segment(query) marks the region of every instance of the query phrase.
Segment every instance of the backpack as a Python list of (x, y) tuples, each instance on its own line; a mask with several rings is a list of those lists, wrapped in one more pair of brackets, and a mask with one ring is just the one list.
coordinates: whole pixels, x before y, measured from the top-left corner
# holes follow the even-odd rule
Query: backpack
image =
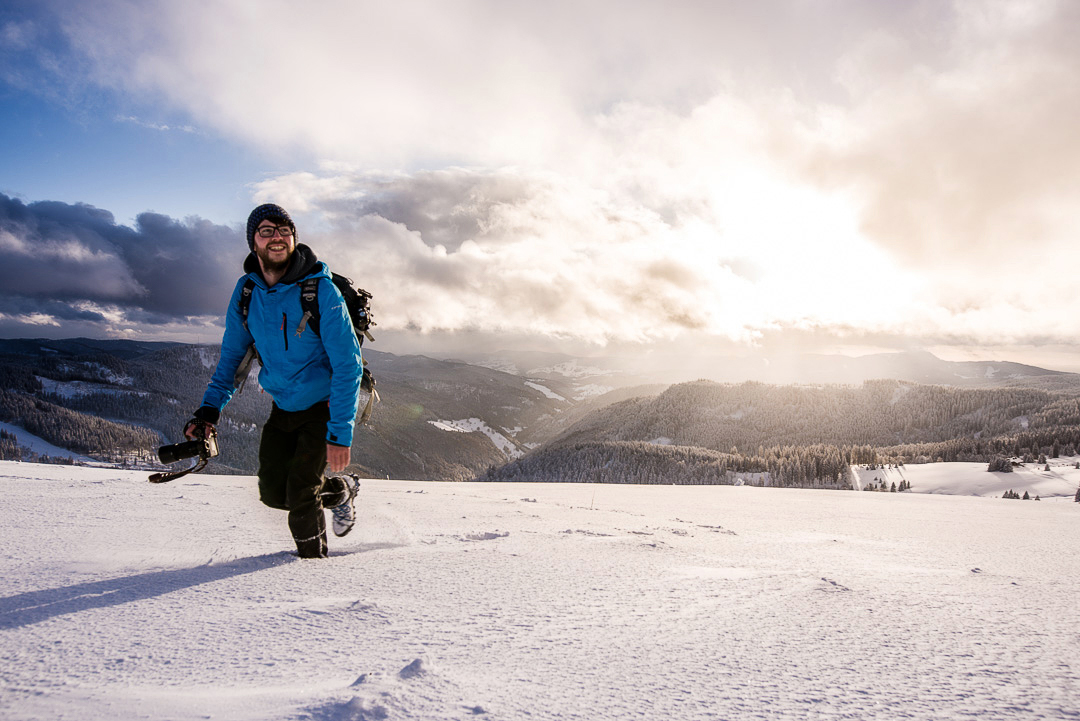
[[(374, 341), (369, 329), (376, 324), (372, 318), (370, 307), (371, 293), (353, 286), (351, 279), (331, 272), (331, 280), (342, 295), (356, 336), (361, 347), (365, 338)], [(319, 336), (320, 320), (318, 293), (319, 277), (308, 277), (299, 282), (303, 314), (296, 332), (300, 335), (308, 325)], [(369, 393), (369, 399), (359, 419), (361, 425), (370, 419), (374, 404), (380, 398), (375, 388), (376, 382), (364, 359), (361, 389)], [(243, 390), (252, 362), (259, 357), (252, 343), (240, 364), (234, 377), (234, 387), (239, 391)], [(245, 330), (255, 281), (249, 278), (244, 283), (239, 302), (239, 308)]]

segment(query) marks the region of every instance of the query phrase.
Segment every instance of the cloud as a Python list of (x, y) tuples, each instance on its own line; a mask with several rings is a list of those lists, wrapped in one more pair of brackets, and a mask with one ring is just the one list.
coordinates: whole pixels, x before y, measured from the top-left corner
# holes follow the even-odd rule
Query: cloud
[[(1019, 273), (1076, 264), (1080, 146), (1072, 126), (1080, 111), (1079, 5), (1057, 0), (974, 0), (868, 3), (863, 0), (673, 3), (325, 2), (313, 5), (267, 0), (256, 11), (243, 2), (115, 2), (64, 8), (60, 22), (86, 81), (162, 108), (304, 171), (273, 176), (255, 187), (255, 201), (273, 200), (303, 215), (302, 237), (374, 292), (384, 328), (575, 337), (603, 343), (697, 334), (755, 344), (784, 331), (811, 336), (994, 339), (1064, 338), (1079, 331), (1080, 306), (1065, 272), (1045, 272), (1029, 283)], [(103, 243), (68, 231), (36, 252), (84, 252), (78, 263), (102, 282), (93, 298), (167, 314), (153, 257), (172, 245), (136, 250), (122, 233)], [(26, 47), (26, 30), (11, 29), (12, 47)], [(196, 225), (176, 225), (202, 238)]]
[(198, 131), (191, 125), (173, 126), (161, 123), (155, 123), (143, 120), (138, 117), (137, 116), (116, 116), (118, 122), (130, 123), (145, 128), (163, 132), (178, 131), (186, 133), (194, 133)]
[(247, 250), (240, 232), (195, 218), (182, 223), (154, 213), (141, 213), (135, 228), (117, 225), (110, 212), (86, 205), (47, 201), (27, 204), (0, 194), (0, 246), (6, 261), (0, 265), (0, 308), (7, 326), (21, 319), (30, 326), (70, 321), (97, 327), (99, 332), (116, 331), (120, 325), (163, 325), (194, 317), (221, 316)]
[[(788, 247), (788, 229), (823, 243), (848, 230), (833, 216), (769, 220), (774, 206), (760, 201), (757, 186), (704, 199), (670, 193), (650, 204), (642, 203), (640, 188), (614, 193), (559, 174), (513, 170), (446, 169), (412, 174), (340, 173), (322, 178), (306, 173), (268, 180), (257, 186), (257, 202), (271, 201), (304, 208), (310, 217), (322, 219), (317, 231), (300, 233), (334, 269), (349, 276), (374, 293), (383, 327), (424, 331), (462, 330), (577, 338), (598, 344), (668, 338), (687, 332), (702, 332), (746, 342), (778, 323), (794, 324), (847, 309), (852, 289), (877, 287), (875, 278), (849, 278), (850, 262), (822, 255), (823, 246)], [(821, 198), (801, 198), (798, 191), (766, 178), (770, 191), (790, 193), (790, 203), (825, 204)], [(724, 217), (728, 231), (696, 215), (670, 209), (702, 203), (708, 216)], [(909, 297), (902, 289), (887, 297), (894, 300)], [(882, 305), (868, 300), (862, 305), (867, 312)]]
[(957, 2), (945, 51), (933, 56), (934, 65), (918, 62), (905, 37), (881, 31), (849, 51), (838, 64), (838, 74), (853, 96), (851, 108), (831, 131), (836, 141), (822, 143), (812, 150), (811, 168), (828, 181), (858, 186), (867, 198), (862, 220), (865, 231), (911, 265), (935, 265), (953, 272), (959, 263), (987, 274), (1000, 264), (1001, 255), (1020, 251), (1045, 261), (1074, 244), (1075, 198), (1080, 190), (1080, 145), (1075, 134), (1075, 118), (1080, 116), (1080, 88), (1073, 79), (1080, 73), (1080, 48), (1074, 38), (1080, 26), (1080, 7), (1076, 3), (1035, 0), (1028, 2)]
[[(859, 0), (759, 3), (678, 1), (665, 4), (555, 0), (541, 4), (472, 0), (452, 3), (327, 1), (312, 5), (279, 0), (263, 0), (256, 13), (244, 2), (130, 2), (115, 0), (82, 7), (65, 5), (61, 16), (73, 47), (86, 59), (89, 79), (135, 97), (152, 97), (189, 114), (199, 127), (211, 127), (246, 144), (282, 151), (299, 148), (321, 157), (386, 168), (464, 164), (489, 166), (542, 164), (575, 156), (592, 131), (592, 119), (627, 101), (684, 112), (714, 96), (721, 87), (795, 86), (813, 94), (833, 86), (832, 62), (863, 31), (887, 22), (892, 28), (913, 26), (921, 14), (901, 3), (868, 4)], [(271, 41), (285, 29), (287, 41)]]

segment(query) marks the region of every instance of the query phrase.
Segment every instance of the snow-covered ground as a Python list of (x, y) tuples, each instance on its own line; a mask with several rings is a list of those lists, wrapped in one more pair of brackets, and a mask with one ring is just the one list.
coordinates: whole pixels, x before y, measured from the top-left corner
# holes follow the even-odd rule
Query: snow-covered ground
[(911, 483), (911, 492), (920, 493), (999, 497), (1011, 489), (1021, 496), (1027, 491), (1032, 498), (1073, 500), (1080, 485), (1080, 469), (1076, 468), (1080, 457), (1062, 457), (1048, 460), (1047, 464), (1029, 463), (1016, 466), (1011, 473), (989, 472), (987, 462), (910, 464), (902, 467), (891, 467), (869, 470), (864, 467), (855, 467), (858, 487), (874, 486), (884, 482), (887, 487), (905, 480)]
[(15, 435), (19, 446), (26, 448), (36, 453), (65, 459), (70, 458), (76, 461), (85, 462), (94, 462), (89, 457), (78, 454), (52, 444), (39, 437), (28, 432), (22, 427), (0, 421), (0, 429)]
[[(148, 393), (127, 388), (121, 388), (104, 383), (85, 381), (59, 381), (43, 377), (36, 376), (44, 392), (54, 394), (66, 398), (71, 398), (93, 394), (116, 395), (134, 395), (142, 397), (147, 397)], [(121, 385), (131, 385), (131, 378), (112, 376), (126, 382)]]
[(533, 381), (525, 381), (526, 386), (539, 391), (550, 399), (562, 401), (566, 401), (566, 399), (545, 386)]
[(331, 538), (331, 559), (305, 562), (293, 557), (284, 513), (260, 506), (253, 478), (198, 475), (157, 486), (137, 472), (0, 462), (0, 719), (200, 719), (346, 721), (364, 719), (1067, 719), (1080, 715), (1080, 504), (1019, 502), (976, 497), (755, 488), (363, 481), (357, 528), (346, 539)]
[[(502, 433), (492, 428), (480, 418), (470, 418), (468, 419), (427, 421), (440, 430), (451, 432), (480, 432), (487, 436), (497, 448), (505, 454), (511, 460), (521, 457), (525, 451), (515, 442)], [(506, 431), (512, 436), (517, 432)]]
[(602, 395), (616, 389), (612, 386), (595, 384), (576, 385), (574, 399), (579, 401), (584, 399)]

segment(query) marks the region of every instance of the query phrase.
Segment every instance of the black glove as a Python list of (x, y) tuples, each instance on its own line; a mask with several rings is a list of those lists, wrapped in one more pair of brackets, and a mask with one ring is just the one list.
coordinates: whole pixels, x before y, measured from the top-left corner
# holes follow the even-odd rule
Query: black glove
[(185, 424), (183, 432), (184, 436), (192, 440), (201, 439), (206, 439), (212, 434), (216, 433), (215, 425), (207, 421), (197, 418), (193, 418)]

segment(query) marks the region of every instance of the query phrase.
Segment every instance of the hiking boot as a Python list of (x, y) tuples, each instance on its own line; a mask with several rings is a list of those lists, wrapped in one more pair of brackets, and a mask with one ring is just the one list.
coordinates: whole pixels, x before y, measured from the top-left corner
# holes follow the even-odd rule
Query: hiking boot
[(346, 499), (338, 505), (331, 508), (332, 518), (332, 526), (334, 534), (339, 537), (343, 537), (349, 533), (355, 524), (356, 516), (354, 505), (354, 500), (359, 488), (358, 476), (348, 474), (339, 477), (345, 485)]

